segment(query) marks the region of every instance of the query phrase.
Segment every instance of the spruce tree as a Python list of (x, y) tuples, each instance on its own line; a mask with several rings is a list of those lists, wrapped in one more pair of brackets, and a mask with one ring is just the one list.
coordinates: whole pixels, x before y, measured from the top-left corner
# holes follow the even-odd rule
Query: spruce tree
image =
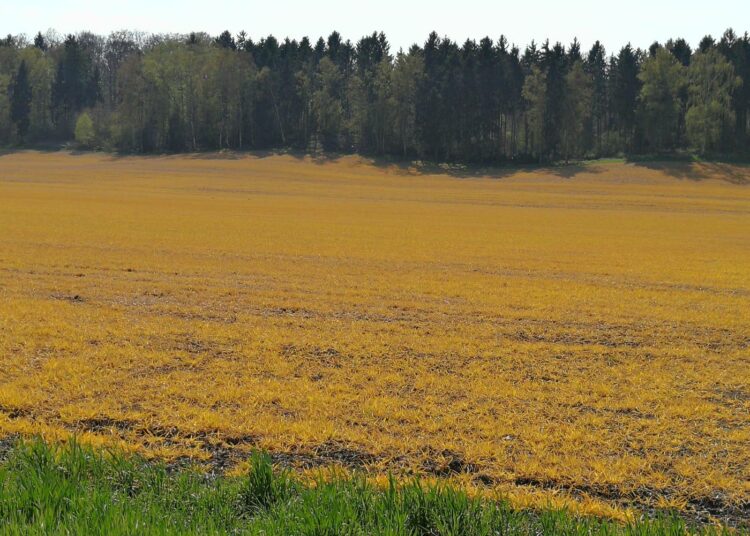
[(30, 126), (30, 117), (32, 97), (32, 90), (29, 80), (27, 64), (24, 59), (20, 64), (19, 68), (11, 86), (11, 120), (15, 124), (19, 138), (24, 142)]
[(47, 42), (41, 32), (38, 32), (34, 39), (34, 46), (44, 52), (46, 52), (48, 48)]

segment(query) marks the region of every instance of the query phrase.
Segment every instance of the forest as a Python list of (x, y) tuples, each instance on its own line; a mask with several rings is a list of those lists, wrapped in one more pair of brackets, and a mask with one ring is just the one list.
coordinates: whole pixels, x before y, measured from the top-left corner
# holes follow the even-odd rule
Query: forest
[(19, 147), (71, 142), (77, 147), (135, 153), (217, 150), (290, 150), (377, 155), (443, 161), (487, 163), (563, 161), (625, 155), (662, 155), (685, 153), (737, 158), (750, 157), (750, 37), (727, 30), (718, 40), (706, 35), (694, 50), (685, 39), (674, 39), (642, 49), (628, 46), (610, 52), (598, 41), (587, 51), (575, 40), (569, 45), (533, 42), (523, 48), (510, 44), (505, 37), (460, 43), (432, 32), (423, 45), (393, 52), (384, 33), (373, 33), (353, 43), (334, 31), (327, 39), (277, 40), (273, 35), (254, 41), (245, 33), (160, 35), (121, 31), (105, 37), (86, 32), (62, 37), (51, 30), (32, 39), (19, 35), (0, 39), (0, 146)]

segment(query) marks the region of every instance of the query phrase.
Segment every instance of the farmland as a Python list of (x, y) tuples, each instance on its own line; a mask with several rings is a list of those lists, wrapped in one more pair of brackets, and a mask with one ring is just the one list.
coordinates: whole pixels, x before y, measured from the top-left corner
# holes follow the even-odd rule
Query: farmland
[(195, 156), (125, 157), (97, 154), (19, 152), (0, 156), (0, 437), (41, 435), (52, 440), (74, 435), (93, 445), (112, 445), (172, 463), (189, 458), (221, 471), (241, 472), (251, 451), (265, 449), (280, 463), (302, 469), (336, 465), (366, 471), (375, 481), (389, 473), (446, 479), (476, 494), (502, 494), (518, 507), (566, 506), (580, 512), (624, 518), (633, 510), (676, 509), (695, 518), (741, 523), (750, 515), (750, 168), (723, 164), (596, 162), (580, 166), (491, 171), (390, 165), (354, 157), (320, 160), (283, 155), (208, 154)]

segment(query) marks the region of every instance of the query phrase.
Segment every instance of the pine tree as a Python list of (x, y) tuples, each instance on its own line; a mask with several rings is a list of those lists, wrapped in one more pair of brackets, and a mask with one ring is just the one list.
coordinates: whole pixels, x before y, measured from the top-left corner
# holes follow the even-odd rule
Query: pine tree
[(542, 69), (535, 65), (531, 69), (531, 73), (526, 77), (523, 89), (523, 95), (528, 107), (527, 111), (528, 125), (526, 130), (527, 140), (527, 144), (532, 154), (541, 160), (545, 157), (547, 150), (546, 141), (544, 135), (544, 126), (547, 120), (546, 115), (547, 89), (548, 85), (545, 72), (541, 70)]
[(46, 52), (48, 48), (47, 42), (41, 32), (38, 32), (34, 39), (34, 46), (44, 52)]
[(92, 91), (88, 70), (87, 59), (78, 41), (75, 36), (69, 35), (64, 42), (62, 54), (58, 66), (52, 89), (52, 99), (53, 117), (61, 132), (69, 135), (72, 125), (72, 121), (78, 112), (88, 105)]
[(592, 145), (596, 155), (601, 156), (603, 149), (603, 138), (606, 127), (607, 111), (607, 72), (606, 53), (604, 48), (598, 40), (592, 47), (586, 60), (584, 67), (590, 78), (592, 83), (591, 116), (589, 131), (586, 137), (590, 145)]
[(24, 141), (29, 130), (32, 96), (32, 89), (29, 82), (28, 69), (25, 60), (22, 60), (16, 75), (11, 86), (11, 120), (15, 124), (19, 138)]
[[(229, 31), (225, 29), (215, 40), (216, 45), (222, 48), (234, 50), (238, 49), (237, 48), (237, 44)], [(244, 38), (243, 41), (244, 44)]]
[(611, 109), (616, 127), (621, 137), (621, 147), (627, 151), (634, 149), (634, 138), (636, 122), (636, 114), (637, 102), (641, 83), (638, 77), (639, 69), (639, 57), (629, 44), (622, 48), (617, 57), (612, 59), (610, 72), (611, 92)]
[(561, 141), (561, 134), (563, 126), (563, 106), (565, 95), (565, 79), (567, 72), (567, 61), (565, 49), (560, 43), (556, 43), (551, 49), (547, 41), (542, 48), (542, 65), (546, 75), (545, 109), (543, 127), (543, 145), (548, 154), (542, 156), (546, 157), (558, 157)]
[(692, 55), (692, 49), (685, 39), (681, 38), (675, 40), (669, 40), (666, 45), (666, 47), (678, 60), (685, 67), (689, 66)]

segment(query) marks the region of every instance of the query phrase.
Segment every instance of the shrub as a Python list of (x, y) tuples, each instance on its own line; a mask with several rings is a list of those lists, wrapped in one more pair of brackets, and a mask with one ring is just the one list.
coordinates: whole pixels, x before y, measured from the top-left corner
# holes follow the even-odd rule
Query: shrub
[(74, 136), (75, 134), (75, 140), (81, 147), (90, 148), (93, 146), (95, 139), (95, 133), (93, 120), (88, 112), (82, 112), (78, 117), (76, 122)]

